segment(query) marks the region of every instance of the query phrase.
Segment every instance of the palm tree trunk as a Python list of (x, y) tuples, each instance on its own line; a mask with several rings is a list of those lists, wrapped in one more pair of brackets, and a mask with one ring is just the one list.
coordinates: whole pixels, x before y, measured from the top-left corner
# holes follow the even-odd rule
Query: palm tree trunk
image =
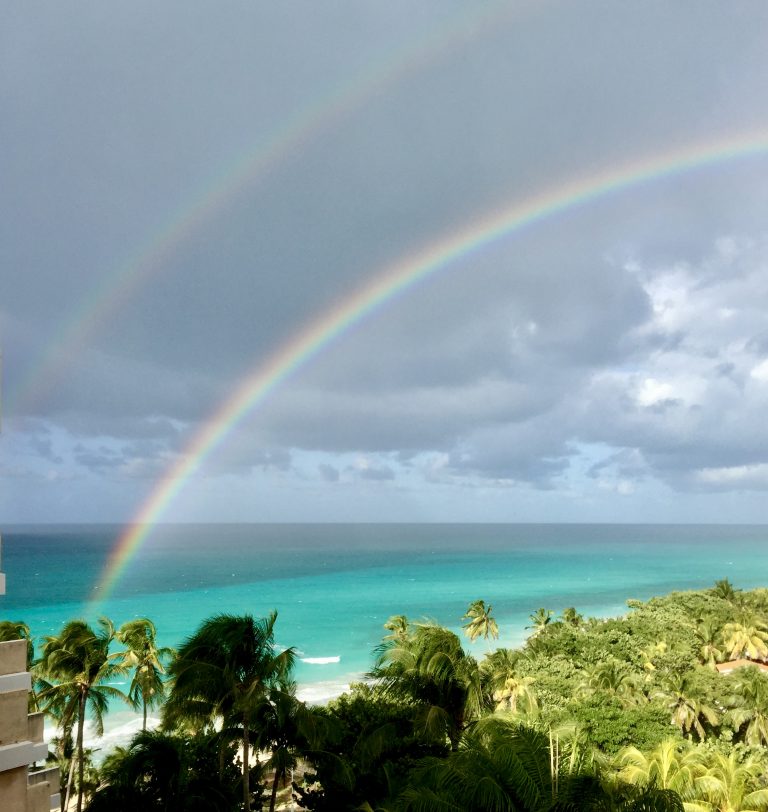
[(85, 716), (86, 697), (87, 695), (85, 691), (81, 691), (79, 703), (77, 745), (76, 749), (78, 762), (78, 780), (79, 782), (78, 789), (77, 812), (82, 812), (83, 788), (84, 771), (83, 746), (83, 736)]
[(249, 734), (247, 717), (243, 717), (243, 747), (242, 751), (243, 769), (242, 781), (243, 785), (243, 802), (245, 812), (250, 812), (251, 808), (250, 801), (249, 774), (250, 773), (249, 754)]
[(274, 812), (277, 792), (279, 780), (278, 770), (279, 769), (275, 768), (273, 779), (273, 783), (271, 793), (269, 812)]
[(220, 738), (218, 744), (219, 775), (219, 778), (223, 778), (226, 764), (226, 756), (225, 747), (223, 739), (224, 738)]
[(68, 810), (74, 774), (75, 758), (74, 750), (70, 757), (70, 762), (66, 790), (64, 796), (64, 803), (62, 808), (64, 811)]
[(143, 725), (142, 730), (146, 733), (147, 725), (147, 705), (146, 698), (143, 698)]

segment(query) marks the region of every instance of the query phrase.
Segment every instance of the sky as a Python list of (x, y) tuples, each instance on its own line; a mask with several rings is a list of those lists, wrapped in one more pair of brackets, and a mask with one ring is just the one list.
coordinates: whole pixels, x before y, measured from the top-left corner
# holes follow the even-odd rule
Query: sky
[[(171, 522), (765, 522), (768, 461), (768, 6), (761, 0), (739, 2), (498, 2), (326, 0), (66, 4), (30, 1), (5, 7), (0, 32), (0, 339), (3, 354), (0, 519), (4, 525), (29, 522), (130, 522), (174, 473), (183, 472), (153, 518)], [(357, 295), (461, 234), (475, 234), (497, 214), (612, 177), (707, 151), (710, 159), (590, 196), (437, 263), (429, 274), (371, 306), (274, 382), (198, 456), (199, 439), (236, 393)], [(747, 153), (737, 146), (758, 141), (767, 148)]]

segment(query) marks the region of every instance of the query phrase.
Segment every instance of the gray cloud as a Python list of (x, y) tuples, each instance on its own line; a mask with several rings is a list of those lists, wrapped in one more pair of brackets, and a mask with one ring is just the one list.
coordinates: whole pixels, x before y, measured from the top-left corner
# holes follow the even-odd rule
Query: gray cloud
[[(222, 11), (139, 3), (105, 14), (95, 8), (9, 10), (0, 37), (0, 97), (4, 143), (0, 164), (6, 193), (0, 203), (0, 317), (6, 409), (2, 470), (28, 470), (51, 480), (83, 477), (92, 487), (94, 512), (127, 515), (144, 492), (115, 482), (149, 483), (182, 455), (201, 425), (288, 341), (382, 272), (501, 210), (577, 178), (600, 178), (609, 169), (766, 127), (757, 100), (768, 94), (768, 8), (756, 1), (726, 10), (715, 2), (636, 6), (484, 4), (473, 11), (461, 3), (311, 3), (294, 1), (267, 7), (240, 2)], [(764, 488), (768, 449), (764, 418), (768, 387), (768, 265), (766, 157), (752, 156), (661, 178), (575, 206), (500, 241), (465, 252), (337, 338), (240, 423), (202, 468), (203, 476), (235, 482), (244, 494), (256, 475), (278, 483), (356, 481), (462, 485), (490, 483), (551, 489), (579, 480), (624, 489), (652, 479), (682, 492)], [(244, 155), (265, 155), (279, 141), (268, 167), (213, 206), (222, 181)], [(114, 290), (112, 305), (81, 342), (67, 343), (100, 307), (103, 290)], [(134, 284), (119, 285), (120, 268), (142, 269)], [(349, 466), (350, 453), (369, 460), (364, 467)]]
[(366, 464), (351, 469), (360, 479), (378, 482), (383, 482), (395, 480), (395, 472), (389, 466), (373, 466)]
[(327, 482), (334, 483), (339, 481), (340, 477), (338, 469), (333, 466), (326, 463), (318, 465), (318, 471), (323, 479)]

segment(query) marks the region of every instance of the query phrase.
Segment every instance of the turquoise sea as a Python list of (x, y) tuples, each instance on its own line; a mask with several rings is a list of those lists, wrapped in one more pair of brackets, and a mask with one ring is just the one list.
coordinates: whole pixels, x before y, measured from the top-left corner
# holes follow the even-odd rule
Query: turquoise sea
[[(372, 666), (371, 650), (381, 640), (383, 623), (393, 614), (405, 614), (414, 619), (430, 617), (460, 632), (461, 616), (471, 601), (480, 598), (493, 605), (501, 633), (500, 644), (513, 645), (524, 641), (529, 614), (541, 606), (557, 612), (572, 605), (584, 614), (606, 616), (623, 613), (627, 598), (645, 598), (672, 590), (708, 587), (723, 576), (744, 589), (768, 584), (768, 526), (596, 525), (489, 525), (387, 524), (365, 525), (170, 525), (154, 528), (109, 597), (96, 609), (91, 602), (107, 557), (122, 532), (120, 526), (21, 526), (4, 529), (2, 568), (7, 577), (7, 595), (0, 598), (0, 619), (23, 619), (37, 636), (56, 633), (67, 619), (104, 613), (118, 625), (138, 615), (154, 619), (163, 645), (178, 645), (204, 617), (221, 612), (262, 614), (278, 609), (277, 640), (280, 645), (297, 647), (301, 660), (297, 672), (302, 697), (319, 702), (337, 693)], [(479, 641), (474, 646), (480, 654), (487, 646)]]

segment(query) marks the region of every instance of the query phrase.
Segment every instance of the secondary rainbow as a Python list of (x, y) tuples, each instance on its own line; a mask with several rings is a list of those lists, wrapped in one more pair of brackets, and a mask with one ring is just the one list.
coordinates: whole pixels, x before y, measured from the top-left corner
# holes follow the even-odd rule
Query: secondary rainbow
[(521, 9), (504, 1), (474, 6), (447, 19), (441, 18), (439, 26), (412, 42), (374, 58), (359, 71), (301, 108), (285, 122), (239, 154), (230, 158), (184, 202), (173, 210), (163, 223), (122, 261), (100, 277), (98, 282), (59, 326), (19, 383), (9, 393), (9, 412), (19, 412), (36, 404), (53, 387), (88, 344), (90, 338), (148, 280), (172, 267), (170, 260), (185, 242), (198, 233), (214, 217), (281, 163), (368, 100), (490, 26), (499, 24), (502, 19), (519, 14)]
[(283, 382), (341, 335), (386, 303), (391, 302), (416, 285), (493, 242), (517, 233), (524, 228), (628, 188), (715, 164), (768, 153), (768, 135), (762, 131), (731, 138), (717, 143), (690, 145), (678, 151), (649, 157), (587, 177), (574, 179), (496, 212), (457, 233), (449, 235), (384, 269), (374, 279), (311, 323), (265, 362), (260, 363), (240, 384), (233, 395), (214, 413), (195, 435), (185, 452), (167, 472), (138, 512), (110, 555), (94, 596), (94, 603), (100, 603), (108, 597), (126, 567), (166, 508), (201, 464), (244, 416), (260, 404)]

